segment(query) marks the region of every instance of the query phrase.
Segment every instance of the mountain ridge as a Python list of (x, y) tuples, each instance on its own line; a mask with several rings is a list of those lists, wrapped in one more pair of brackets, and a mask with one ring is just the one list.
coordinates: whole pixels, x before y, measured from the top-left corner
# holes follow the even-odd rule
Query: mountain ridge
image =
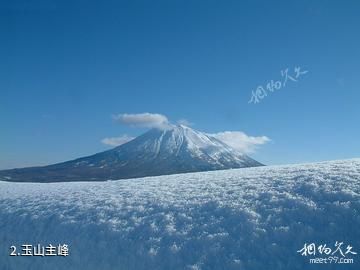
[(45, 166), (24, 168), (0, 171), (0, 180), (20, 182), (50, 182), (73, 181), (100, 181), (162, 175), (191, 172), (205, 171), (260, 166), (264, 165), (239, 152), (228, 145), (212, 136), (183, 125), (171, 125), (162, 129), (152, 129), (128, 142), (109, 150), (92, 155), (72, 160)]

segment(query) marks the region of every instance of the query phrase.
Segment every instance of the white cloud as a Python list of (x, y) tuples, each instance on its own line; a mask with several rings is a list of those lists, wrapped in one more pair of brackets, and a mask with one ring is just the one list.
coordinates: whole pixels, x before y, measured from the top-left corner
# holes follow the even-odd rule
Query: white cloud
[(177, 124), (188, 126), (192, 126), (194, 124), (185, 119), (181, 119), (177, 121)]
[(117, 121), (123, 124), (132, 126), (137, 127), (158, 128), (165, 128), (169, 126), (169, 122), (166, 116), (162, 115), (163, 114), (151, 113), (129, 114), (124, 113), (126, 114), (119, 114), (114, 116), (113, 118)]
[(105, 138), (101, 140), (102, 143), (107, 145), (114, 146), (118, 146), (126, 143), (134, 139), (134, 137), (132, 137), (125, 135), (123, 135), (119, 137), (115, 137)]
[(235, 149), (243, 153), (253, 153), (259, 145), (262, 145), (270, 141), (269, 137), (263, 136), (256, 137), (247, 135), (243, 132), (239, 131), (224, 131), (226, 132), (222, 132), (214, 134), (209, 134), (212, 136), (225, 143)]

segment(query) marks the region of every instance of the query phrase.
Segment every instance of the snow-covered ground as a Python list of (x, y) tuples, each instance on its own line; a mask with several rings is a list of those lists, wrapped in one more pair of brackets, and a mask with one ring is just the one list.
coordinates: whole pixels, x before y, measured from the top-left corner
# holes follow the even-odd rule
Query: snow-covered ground
[[(243, 169), (195, 173), (102, 182), (38, 183), (18, 183), (0, 182), (0, 270), (35, 269), (97, 269), (249, 269), (360, 269), (360, 159), (297, 165), (261, 167)], [(306, 243), (325, 244), (333, 249), (336, 241), (344, 243), (343, 250), (350, 244), (358, 254), (346, 254), (347, 258), (353, 258), (353, 264), (309, 264), (309, 258), (297, 253)], [(20, 248), (22, 244), (39, 244), (43, 245), (65, 243), (69, 245), (70, 253), (69, 257), (35, 257), (9, 256), (11, 244)]]

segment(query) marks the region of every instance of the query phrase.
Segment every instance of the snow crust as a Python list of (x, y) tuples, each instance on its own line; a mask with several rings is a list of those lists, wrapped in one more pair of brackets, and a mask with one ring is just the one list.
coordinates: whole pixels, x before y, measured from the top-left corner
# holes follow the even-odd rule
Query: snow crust
[[(360, 269), (360, 159), (309, 164), (261, 167), (174, 175), (101, 182), (33, 183), (20, 183), (0, 182), (0, 270), (25, 269), (212, 269)], [(305, 242), (325, 243), (332, 246), (337, 240), (353, 246), (359, 255), (354, 255), (354, 265), (309, 265), (308, 260), (295, 251), (303, 247)], [(70, 257), (9, 257), (11, 244), (19, 246), (27, 243), (35, 245), (39, 243), (43, 245), (65, 243), (70, 245)]]

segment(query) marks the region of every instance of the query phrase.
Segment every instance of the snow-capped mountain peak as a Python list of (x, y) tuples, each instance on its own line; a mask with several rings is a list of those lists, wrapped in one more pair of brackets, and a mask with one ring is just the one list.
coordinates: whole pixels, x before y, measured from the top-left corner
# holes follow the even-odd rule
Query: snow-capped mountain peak
[(90, 156), (62, 163), (42, 167), (38, 167), (0, 171), (0, 180), (48, 182), (49, 181), (102, 181), (110, 179), (119, 179), (159, 175), (190, 172), (205, 171), (246, 167), (261, 166), (262, 164), (239, 152), (223, 142), (208, 134), (204, 133), (183, 125), (169, 125), (163, 129), (152, 129), (129, 142), (113, 149)]

